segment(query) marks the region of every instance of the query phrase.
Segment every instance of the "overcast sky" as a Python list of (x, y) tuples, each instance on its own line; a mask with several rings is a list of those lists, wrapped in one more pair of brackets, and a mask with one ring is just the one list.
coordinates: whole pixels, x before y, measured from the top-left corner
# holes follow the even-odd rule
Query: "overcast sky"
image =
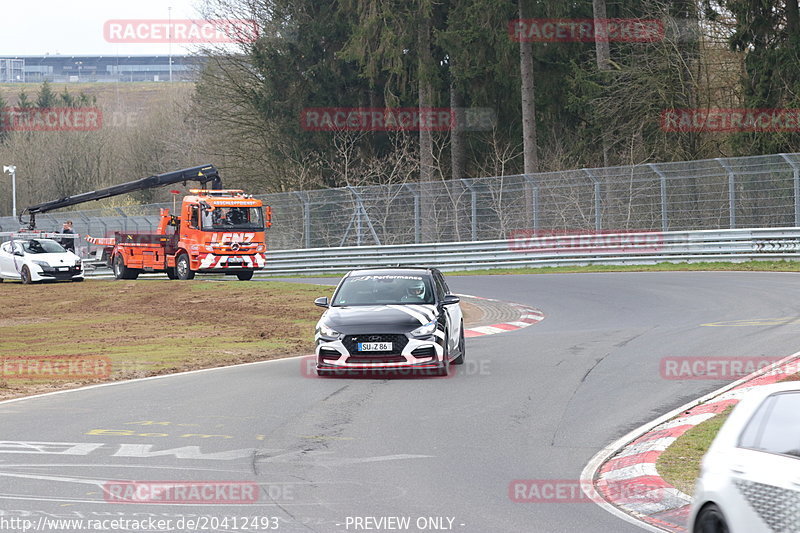
[[(53, 54), (70, 55), (166, 55), (169, 51), (169, 44), (110, 43), (105, 40), (103, 29), (106, 21), (116, 19), (167, 19), (169, 15), (168, 7), (172, 7), (172, 19), (199, 19), (198, 7), (204, 5), (201, 0), (0, 0), (0, 57)], [(172, 44), (172, 54), (191, 53), (197, 46)]]

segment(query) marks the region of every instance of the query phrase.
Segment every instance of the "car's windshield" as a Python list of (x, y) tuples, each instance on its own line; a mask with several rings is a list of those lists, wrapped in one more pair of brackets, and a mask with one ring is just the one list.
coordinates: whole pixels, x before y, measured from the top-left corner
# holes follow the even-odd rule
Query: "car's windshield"
[(204, 207), (202, 213), (202, 226), (204, 230), (228, 230), (237, 229), (260, 230), (264, 228), (263, 216), (261, 208), (257, 207), (220, 207), (218, 206), (212, 209)]
[(23, 250), (27, 253), (31, 254), (54, 253), (65, 253), (66, 251), (61, 245), (54, 241), (46, 239), (34, 239), (22, 242)]
[(435, 302), (429, 276), (424, 276), (401, 274), (375, 274), (350, 276), (344, 280), (334, 296), (333, 306), (369, 305), (412, 304), (432, 304)]

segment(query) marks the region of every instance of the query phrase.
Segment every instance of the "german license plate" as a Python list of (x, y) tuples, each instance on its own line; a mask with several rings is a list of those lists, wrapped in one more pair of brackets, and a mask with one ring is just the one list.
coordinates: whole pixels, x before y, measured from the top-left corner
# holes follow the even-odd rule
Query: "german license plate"
[(66, 271), (70, 268), (68, 267), (57, 267), (57, 270), (60, 271)]
[(364, 343), (358, 343), (358, 351), (391, 351), (393, 347), (393, 343), (389, 342), (368, 342)]
[(228, 258), (228, 264), (241, 264), (245, 261), (241, 258), (239, 257), (230, 257), (232, 258)]

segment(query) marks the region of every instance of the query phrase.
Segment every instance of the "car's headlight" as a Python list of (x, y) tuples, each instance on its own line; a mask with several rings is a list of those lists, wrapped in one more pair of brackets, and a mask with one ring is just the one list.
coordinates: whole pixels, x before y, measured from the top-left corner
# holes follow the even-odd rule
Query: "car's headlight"
[(320, 324), (319, 327), (320, 336), (328, 338), (339, 338), (340, 333), (325, 324)]
[(82, 264), (82, 262), (79, 258), (77, 261), (76, 259), (75, 266), (77, 268), (81, 268)]
[(35, 261), (34, 259), (33, 263), (38, 265), (44, 268), (50, 268), (50, 264), (44, 261)]
[(426, 337), (434, 334), (437, 328), (438, 324), (437, 320), (434, 320), (412, 331), (410, 335), (417, 337)]

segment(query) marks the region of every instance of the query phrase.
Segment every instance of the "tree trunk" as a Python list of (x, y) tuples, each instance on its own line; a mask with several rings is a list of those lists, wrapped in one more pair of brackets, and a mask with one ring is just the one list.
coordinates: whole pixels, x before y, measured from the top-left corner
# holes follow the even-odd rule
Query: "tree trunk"
[[(533, 58), (532, 46), (530, 42), (523, 42), (521, 39), (520, 44), (521, 99), (522, 115), (523, 137), (524, 172), (528, 174), (537, 172), (539, 164), (537, 150), (537, 138), (534, 93), (535, 86), (534, 81)], [(519, 13), (520, 19), (524, 19), (523, 0), (519, 0)]]
[(607, 29), (607, 21), (606, 0), (593, 0), (594, 33), (595, 37), (596, 57), (598, 68), (601, 70), (609, 70), (611, 67), (610, 62), (610, 47), (606, 29)]
[[(460, 179), (465, 177), (466, 150), (464, 140), (464, 133), (466, 125), (466, 115), (463, 96), (456, 86), (456, 84), (451, 73), (450, 84), (450, 104), (455, 123), (451, 129), (450, 134), (451, 170), (451, 175), (452, 179)], [(452, 71), (453, 66), (451, 57), (450, 67)]]
[(797, 34), (800, 30), (800, 10), (798, 6), (798, 0), (786, 0), (786, 8), (787, 30), (790, 35)]
[[(434, 198), (432, 181), (434, 174), (434, 165), (432, 132), (428, 128), (420, 127), (419, 136), (421, 215), (421, 236), (423, 242), (435, 242), (436, 238)], [(432, 108), (433, 90), (430, 77), (432, 57), (431, 52), (430, 20), (427, 15), (425, 7), (426, 1), (420, 0), (420, 20), (418, 34), (419, 56), (418, 72), (419, 84), (419, 110), (421, 114)]]

